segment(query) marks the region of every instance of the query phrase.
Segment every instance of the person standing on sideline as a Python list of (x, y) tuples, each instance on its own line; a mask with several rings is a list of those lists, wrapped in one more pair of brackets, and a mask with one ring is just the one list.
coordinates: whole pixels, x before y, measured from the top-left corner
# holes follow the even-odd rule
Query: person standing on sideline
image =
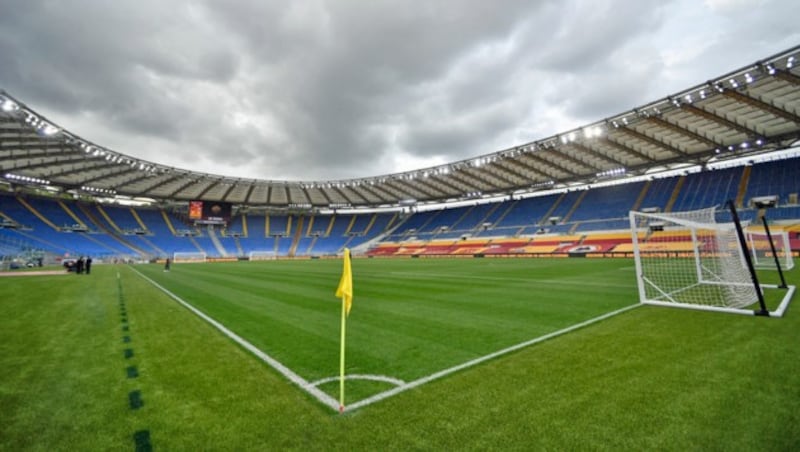
[(91, 256), (87, 256), (85, 262), (85, 272), (87, 275), (90, 274), (91, 268), (92, 260)]
[(170, 270), (170, 266), (171, 262), (169, 257), (168, 257), (165, 262), (164, 272), (169, 272)]
[(84, 257), (80, 256), (76, 263), (76, 274), (82, 274), (84, 269)]

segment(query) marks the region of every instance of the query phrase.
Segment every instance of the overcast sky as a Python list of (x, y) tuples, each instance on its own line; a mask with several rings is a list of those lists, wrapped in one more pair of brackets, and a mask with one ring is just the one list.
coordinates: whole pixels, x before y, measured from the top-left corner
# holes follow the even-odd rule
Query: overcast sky
[(390, 0), (286, 1), (249, 0), (189, 1), (178, 0), (90, 1), (0, 0), (0, 87), (46, 117), (83, 138), (119, 152), (167, 165), (229, 176), (310, 181), (373, 176), (431, 166), (492, 152), (592, 122), (662, 97), (800, 44), (800, 0), (463, 0), (429, 1)]

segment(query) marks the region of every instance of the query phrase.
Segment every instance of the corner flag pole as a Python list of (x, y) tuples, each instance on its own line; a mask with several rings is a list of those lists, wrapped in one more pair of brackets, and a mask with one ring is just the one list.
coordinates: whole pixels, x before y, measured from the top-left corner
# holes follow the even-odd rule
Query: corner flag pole
[(342, 298), (341, 334), (340, 365), (340, 413), (344, 411), (344, 392), (345, 370), (345, 348), (346, 318), (349, 313), (352, 303), (353, 292), (352, 275), (350, 250), (345, 248), (343, 255), (343, 272), (335, 295)]
[(346, 316), (346, 304), (343, 296), (342, 303), (341, 328), (341, 337), (340, 344), (341, 342), (340, 355), (340, 405), (339, 410), (341, 414), (344, 410), (345, 382), (345, 360)]

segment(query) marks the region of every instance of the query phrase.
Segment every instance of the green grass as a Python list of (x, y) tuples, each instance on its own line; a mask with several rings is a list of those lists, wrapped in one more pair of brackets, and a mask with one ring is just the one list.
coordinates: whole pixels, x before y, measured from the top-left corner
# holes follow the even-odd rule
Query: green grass
[[(443, 378), (340, 417), (125, 267), (97, 266), (90, 276), (3, 278), (0, 286), (0, 450), (133, 449), (133, 432), (147, 430), (155, 449), (266, 449), (399, 450), (420, 449), (797, 450), (800, 445), (800, 322), (793, 305), (780, 320), (652, 307), (643, 307)], [(348, 323), (348, 373), (383, 373), (408, 380), (635, 302), (630, 260), (355, 260), (355, 301)], [(137, 267), (179, 293), (196, 295), (192, 302), (307, 378), (336, 374), (338, 361), (338, 304), (333, 295), (342, 264), (332, 261), (177, 266), (167, 275), (158, 267)], [(128, 392), (140, 389), (145, 406), (135, 411), (128, 407)], [(117, 271), (121, 274), (122, 300), (130, 330), (123, 332)], [(127, 379), (125, 369), (134, 364), (139, 377)], [(125, 347), (136, 351), (132, 359), (123, 357)]]
[[(584, 260), (568, 266), (574, 275), (564, 275), (564, 263), (556, 260), (532, 261), (455, 259), (447, 260), (356, 260), (354, 267), (355, 301), (347, 324), (347, 374), (381, 375), (411, 381), (632, 304), (635, 293), (630, 284), (634, 272), (629, 261), (606, 262)], [(309, 381), (339, 375), (340, 303), (333, 295), (341, 272), (341, 262), (334, 260), (319, 260), (205, 265), (177, 265), (168, 274), (155, 265), (138, 268), (146, 275), (238, 334)], [(354, 380), (347, 384), (348, 404), (388, 388), (368, 381)], [(325, 385), (330, 395), (338, 397), (338, 385)]]

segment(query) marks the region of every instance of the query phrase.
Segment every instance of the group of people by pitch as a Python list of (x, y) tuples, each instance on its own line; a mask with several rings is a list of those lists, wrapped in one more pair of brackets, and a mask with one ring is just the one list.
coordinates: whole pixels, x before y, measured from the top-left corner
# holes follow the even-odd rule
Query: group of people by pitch
[(91, 256), (80, 256), (78, 260), (74, 264), (76, 274), (90, 274), (91, 272), (92, 260)]

